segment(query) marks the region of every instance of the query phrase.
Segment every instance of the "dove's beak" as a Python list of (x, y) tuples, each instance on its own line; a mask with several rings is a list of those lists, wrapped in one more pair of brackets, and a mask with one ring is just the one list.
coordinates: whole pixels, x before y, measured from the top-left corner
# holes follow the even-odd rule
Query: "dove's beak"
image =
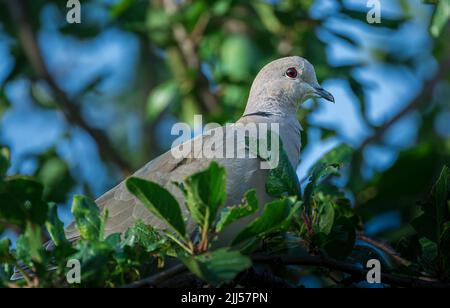
[(316, 94), (320, 97), (325, 99), (333, 103), (335, 102), (335, 100), (332, 94), (321, 87), (320, 86), (318, 87), (314, 87), (314, 90)]

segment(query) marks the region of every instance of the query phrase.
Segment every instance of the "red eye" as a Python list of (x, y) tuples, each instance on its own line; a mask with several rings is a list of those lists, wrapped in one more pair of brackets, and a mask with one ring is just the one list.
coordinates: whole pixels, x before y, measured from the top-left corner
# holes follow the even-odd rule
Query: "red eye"
[(286, 76), (290, 78), (296, 78), (298, 74), (296, 69), (293, 67), (289, 67), (291, 68), (288, 68), (286, 72)]

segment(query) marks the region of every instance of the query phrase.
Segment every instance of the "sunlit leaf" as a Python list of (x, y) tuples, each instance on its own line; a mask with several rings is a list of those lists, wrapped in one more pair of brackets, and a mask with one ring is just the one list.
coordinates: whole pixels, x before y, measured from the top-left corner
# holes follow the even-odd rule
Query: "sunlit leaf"
[(436, 3), (436, 7), (435, 9), (430, 27), (430, 31), (431, 33), (434, 37), (438, 37), (441, 33), (446, 25), (447, 25), (450, 18), (450, 0), (441, 0)]
[(93, 199), (84, 196), (78, 195), (74, 197), (72, 205), (72, 213), (74, 216), (77, 228), (79, 231), (82, 238), (89, 240), (99, 240), (101, 235), (101, 223), (102, 225), (99, 209)]

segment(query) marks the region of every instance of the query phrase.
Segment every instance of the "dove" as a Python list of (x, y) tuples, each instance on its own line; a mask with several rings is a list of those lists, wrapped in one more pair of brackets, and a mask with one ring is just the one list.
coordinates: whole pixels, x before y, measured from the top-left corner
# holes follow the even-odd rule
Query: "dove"
[[(302, 128), (296, 116), (300, 104), (311, 97), (323, 98), (334, 103), (334, 97), (319, 85), (312, 64), (302, 57), (294, 56), (277, 59), (269, 63), (262, 68), (253, 81), (244, 113), (235, 124), (214, 128), (178, 146), (192, 149), (184, 155), (174, 155), (173, 149), (152, 160), (132, 175), (134, 176), (158, 183), (172, 193), (182, 208), (182, 213), (187, 220), (187, 230), (192, 233), (195, 226), (184, 204), (184, 196), (174, 182), (181, 183), (188, 176), (207, 168), (213, 159), (225, 168), (227, 176), (227, 197), (224, 207), (239, 204), (245, 192), (255, 188), (260, 208), (255, 214), (231, 224), (224, 231), (223, 240), (224, 246), (254, 218), (261, 213), (261, 208), (272, 198), (266, 194), (265, 185), (268, 169), (262, 168), (260, 158), (256, 157), (231, 157), (224, 155), (227, 142), (233, 137), (231, 130), (245, 129), (245, 124), (255, 126), (277, 124), (279, 128), (279, 134), (289, 161), (295, 169), (298, 164), (300, 156)], [(123, 233), (138, 220), (140, 220), (156, 229), (167, 229), (167, 225), (148, 211), (140, 201), (128, 191), (124, 181), (96, 199), (96, 203), (102, 212), (108, 209), (108, 218), (105, 225), (105, 235), (116, 233)], [(67, 238), (75, 242), (80, 236), (74, 222), (65, 229)], [(242, 142), (235, 147), (234, 155), (239, 150), (248, 151)]]

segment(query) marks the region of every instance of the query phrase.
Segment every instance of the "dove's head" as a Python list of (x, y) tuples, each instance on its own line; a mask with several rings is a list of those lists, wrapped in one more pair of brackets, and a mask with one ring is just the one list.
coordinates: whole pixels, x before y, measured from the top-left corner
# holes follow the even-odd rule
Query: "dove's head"
[(317, 97), (323, 98), (334, 103), (334, 97), (320, 86), (317, 80), (314, 68), (306, 59), (296, 56), (277, 59), (271, 62), (262, 68), (256, 77), (252, 85), (249, 98), (246, 109), (245, 114), (257, 112), (269, 112), (283, 115), (295, 112), (300, 104), (309, 98)]

